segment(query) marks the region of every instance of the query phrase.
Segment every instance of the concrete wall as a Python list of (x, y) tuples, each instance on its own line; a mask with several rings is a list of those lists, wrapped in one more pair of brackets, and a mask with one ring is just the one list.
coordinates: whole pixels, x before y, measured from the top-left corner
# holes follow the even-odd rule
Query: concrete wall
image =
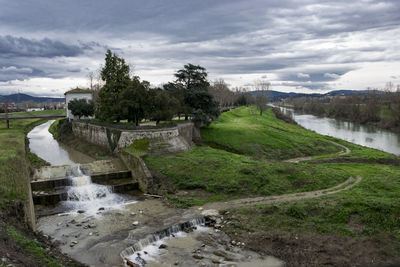
[(138, 180), (139, 188), (140, 190), (145, 193), (149, 193), (153, 185), (153, 178), (145, 163), (144, 162), (140, 157), (132, 155), (128, 153), (124, 152), (123, 152), (119, 154), (119, 155), (121, 159), (125, 164), (131, 172), (132, 176), (133, 177)]
[(174, 153), (183, 152), (189, 150), (193, 143), (192, 141), (194, 129), (194, 124), (189, 122), (181, 124), (175, 127), (168, 128), (141, 130), (122, 130), (111, 128), (107, 128), (103, 126), (99, 126), (82, 122), (72, 121), (72, 131), (77, 138), (82, 138), (89, 142), (109, 149), (116, 152), (123, 148), (131, 145), (138, 140), (149, 140), (148, 153), (151, 154)]
[(72, 130), (74, 134), (77, 138), (81, 138), (91, 143), (107, 148), (109, 148), (109, 145), (106, 131), (106, 127), (89, 124), (87, 123), (77, 122), (73, 121), (75, 122), (72, 122)]

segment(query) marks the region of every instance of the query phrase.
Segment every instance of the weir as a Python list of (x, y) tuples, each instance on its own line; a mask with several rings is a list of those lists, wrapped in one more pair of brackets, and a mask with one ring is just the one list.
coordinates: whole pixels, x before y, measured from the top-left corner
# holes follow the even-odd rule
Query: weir
[(97, 206), (109, 206), (115, 202), (119, 203), (124, 202), (124, 198), (114, 193), (124, 193), (138, 189), (138, 183), (132, 176), (130, 171), (125, 168), (118, 160), (104, 160), (94, 162), (87, 164), (80, 164), (57, 166), (47, 166), (35, 171), (31, 184), (33, 201), (35, 205), (52, 206), (60, 203), (66, 210), (90, 210)]
[[(144, 238), (137, 241), (132, 245), (123, 250), (120, 255), (126, 265), (128, 261), (133, 263), (139, 266), (144, 266), (141, 256), (140, 252), (144, 250), (147, 247), (158, 241), (163, 239), (167, 237), (174, 237), (174, 234), (181, 232), (194, 230), (198, 226), (206, 226), (206, 217), (198, 217), (191, 220), (182, 223), (176, 224), (172, 226), (149, 235)], [(135, 237), (129, 236), (128, 239), (131, 238), (133, 239)]]

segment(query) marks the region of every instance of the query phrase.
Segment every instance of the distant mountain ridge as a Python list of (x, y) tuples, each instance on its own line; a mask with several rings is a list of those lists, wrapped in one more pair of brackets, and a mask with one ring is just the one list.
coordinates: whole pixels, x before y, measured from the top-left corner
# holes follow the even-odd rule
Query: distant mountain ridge
[(0, 95), (0, 103), (7, 101), (10, 103), (20, 103), (25, 102), (32, 101), (36, 103), (55, 102), (64, 102), (65, 98), (42, 97), (37, 97), (26, 94), (20, 93), (20, 94)]
[[(324, 94), (318, 93), (310, 93), (312, 94), (289, 92), (290, 93), (275, 91), (270, 89), (267, 93), (268, 98), (273, 101), (290, 97), (295, 97), (293, 98), (302, 97), (316, 97), (335, 96), (342, 95), (365, 94), (369, 92), (368, 90), (335, 90)], [(30, 101), (37, 103), (54, 102), (64, 102), (65, 98), (41, 97), (37, 97), (26, 94), (20, 93), (21, 94), (0, 95), (0, 103), (7, 101), (10, 103), (20, 103)], [(251, 95), (256, 95), (261, 93), (261, 91), (250, 91)], [(382, 91), (375, 91), (378, 93), (382, 93)]]
[[(267, 91), (267, 96), (270, 100), (275, 101), (277, 100), (286, 98), (291, 97), (297, 98), (298, 97), (320, 97), (333, 96), (337, 96), (341, 95), (345, 96), (357, 94), (365, 94), (371, 91), (367, 90), (337, 90), (331, 91), (327, 93), (322, 94), (320, 93), (313, 93), (309, 94), (305, 93), (301, 93), (289, 92), (290, 93), (276, 91), (272, 90)], [(250, 93), (255, 96), (259, 94), (263, 91), (251, 91)], [(382, 93), (382, 91), (376, 91), (374, 92), (381, 93)]]

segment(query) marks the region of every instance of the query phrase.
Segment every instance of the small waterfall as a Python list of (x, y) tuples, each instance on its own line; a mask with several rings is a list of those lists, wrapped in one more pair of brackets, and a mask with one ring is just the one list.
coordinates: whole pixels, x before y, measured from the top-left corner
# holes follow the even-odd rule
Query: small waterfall
[(71, 167), (68, 173), (69, 183), (66, 200), (62, 203), (70, 209), (96, 212), (100, 207), (109, 207), (124, 202), (124, 198), (117, 194), (113, 193), (112, 187), (93, 183), (92, 182), (90, 175), (84, 174), (79, 164)]
[[(146, 247), (164, 238), (172, 236), (175, 234), (183, 231), (192, 230), (196, 228), (196, 226), (205, 226), (206, 222), (206, 217), (198, 217), (184, 223), (176, 224), (163, 230), (154, 233), (149, 235), (142, 239), (136, 242), (131, 246), (123, 250), (120, 255), (126, 265), (126, 258), (138, 265), (143, 267), (143, 260), (140, 256), (140, 252)], [(131, 239), (131, 236), (127, 237)]]

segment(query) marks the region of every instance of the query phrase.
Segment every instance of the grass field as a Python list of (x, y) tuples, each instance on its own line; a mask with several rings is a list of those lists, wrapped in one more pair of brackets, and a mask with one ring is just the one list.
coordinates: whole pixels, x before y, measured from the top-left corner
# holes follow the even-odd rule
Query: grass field
[(400, 194), (400, 167), (368, 164), (335, 164), (331, 166), (353, 175), (361, 175), (363, 179), (360, 184), (349, 190), (322, 198), (293, 202), (271, 205), (258, 205), (251, 207), (243, 207), (233, 211), (237, 216), (236, 223), (232, 224), (237, 228), (246, 231), (285, 231), (295, 233), (304, 233), (335, 234), (353, 236), (364, 236), (389, 238), (393, 241), (400, 241), (400, 202), (398, 198)]
[[(286, 123), (277, 119), (271, 110), (267, 110), (261, 118), (253, 107), (241, 107), (222, 114), (210, 127), (201, 129), (203, 138), (215, 148), (204, 146), (195, 147), (186, 153), (149, 157), (145, 157), (145, 162), (154, 173), (163, 175), (162, 181), (169, 181), (164, 185), (170, 193), (168, 196), (170, 200), (181, 206), (199, 205), (209, 202), (245, 197), (277, 195), (286, 193), (310, 191), (331, 187), (346, 180), (350, 175), (344, 171), (327, 164), (313, 165), (285, 163), (276, 159), (326, 153), (333, 154), (343, 149), (330, 142), (322, 136), (304, 129), (296, 125)], [(186, 195), (179, 195), (179, 190), (187, 191)]]
[(285, 123), (285, 122), (276, 118), (271, 109), (266, 110), (261, 117), (255, 107), (240, 107), (224, 113), (219, 116), (210, 126), (202, 129), (202, 139), (208, 143), (221, 145), (243, 154), (251, 156), (256, 158), (280, 160), (304, 156), (310, 156), (322, 154), (334, 153), (340, 151), (340, 148), (327, 141), (323, 136), (307, 130), (297, 125)]
[[(268, 110), (263, 117), (258, 116), (253, 108), (240, 108), (223, 114), (208, 128), (201, 129), (204, 139), (216, 148), (205, 146), (195, 147), (185, 153), (160, 157), (149, 157), (144, 160), (155, 173), (159, 172), (169, 178), (170, 188), (187, 191), (183, 194), (170, 192), (168, 199), (181, 206), (200, 205), (204, 203), (229, 199), (265, 195), (277, 195), (291, 192), (310, 191), (338, 184), (351, 176), (362, 176), (362, 181), (349, 190), (324, 197), (293, 202), (248, 206), (230, 210), (230, 215), (225, 215), (225, 231), (231, 235), (238, 236), (244, 239), (251, 233), (262, 233), (261, 235), (277, 233), (272, 239), (284, 236), (281, 249), (275, 248), (263, 250), (284, 257), (294, 251), (292, 236), (299, 238), (307, 251), (295, 251), (301, 255), (321, 254), (321, 249), (329, 249), (325, 242), (330, 239), (341, 243), (346, 238), (346, 249), (355, 253), (351, 248), (358, 242), (358, 238), (366, 238), (369, 245), (362, 251), (357, 254), (357, 262), (368, 260), (384, 262), (388, 259), (399, 259), (400, 237), (400, 167), (395, 166), (400, 160), (397, 156), (381, 151), (364, 147), (331, 137), (322, 136), (276, 119)], [(298, 164), (285, 163), (277, 160), (313, 154), (312, 160)], [(328, 141), (340, 143), (351, 150), (350, 154), (340, 155), (335, 153), (342, 150)], [(259, 248), (270, 244), (268, 240), (253, 242), (249, 237), (247, 241)], [(325, 264), (303, 260), (308, 264), (319, 266)], [(294, 266), (299, 258), (286, 260)], [(340, 265), (339, 256), (332, 261)]]
[(43, 164), (43, 161), (33, 154), (26, 150), (25, 136), (30, 129), (44, 121), (40, 119), (30, 119), (28, 120), (16, 120), (10, 121), (10, 129), (7, 129), (4, 121), (0, 124), (0, 197), (8, 199), (25, 199), (28, 191), (27, 185), (29, 182), (29, 166), (28, 161), (30, 160), (37, 165)]
[[(296, 165), (288, 163), (262, 160), (256, 160), (248, 156), (240, 155), (204, 146), (196, 147), (185, 153), (146, 158), (146, 163), (150, 169), (156, 169), (171, 179), (174, 188), (170, 187), (170, 191), (200, 189), (180, 199), (179, 203), (185, 205), (200, 205), (212, 201), (246, 197), (276, 195), (294, 192), (300, 192), (316, 190), (336, 185), (346, 180), (349, 176), (347, 172), (325, 165)], [(171, 195), (170, 199), (178, 200)]]

